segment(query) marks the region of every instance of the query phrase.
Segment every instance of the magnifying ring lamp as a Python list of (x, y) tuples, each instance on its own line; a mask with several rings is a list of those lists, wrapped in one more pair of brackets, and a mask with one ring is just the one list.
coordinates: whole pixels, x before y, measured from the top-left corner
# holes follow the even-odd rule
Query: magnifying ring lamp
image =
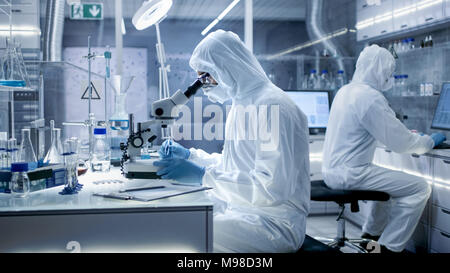
[(150, 0), (143, 3), (141, 7), (135, 14), (132, 19), (133, 24), (137, 30), (142, 30), (147, 28), (157, 23), (166, 16), (171, 7), (173, 3), (172, 0)]

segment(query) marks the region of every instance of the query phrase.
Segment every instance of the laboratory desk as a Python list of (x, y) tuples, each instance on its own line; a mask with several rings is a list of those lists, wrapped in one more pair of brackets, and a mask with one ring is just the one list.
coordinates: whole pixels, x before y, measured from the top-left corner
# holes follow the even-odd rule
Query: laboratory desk
[(128, 180), (122, 177), (119, 169), (114, 169), (108, 174), (88, 173), (78, 179), (85, 187), (76, 195), (60, 195), (61, 187), (54, 188), (32, 193), (27, 198), (13, 198), (7, 194), (0, 194), (0, 252), (203, 252), (212, 252), (213, 240), (213, 206), (206, 192), (198, 192), (150, 202), (127, 201), (93, 196), (94, 192), (114, 191), (130, 187), (137, 187), (150, 184), (155, 185), (170, 185), (169, 181), (133, 180)]

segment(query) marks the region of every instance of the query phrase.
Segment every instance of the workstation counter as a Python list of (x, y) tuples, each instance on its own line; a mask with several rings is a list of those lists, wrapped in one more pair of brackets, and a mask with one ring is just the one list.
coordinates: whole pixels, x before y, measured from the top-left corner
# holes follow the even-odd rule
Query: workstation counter
[[(403, 172), (424, 178), (432, 187), (432, 192), (419, 224), (416, 229), (412, 238), (408, 243), (407, 249), (414, 252), (450, 253), (450, 150), (432, 150), (423, 155), (409, 154), (399, 154), (394, 152), (379, 144), (376, 150), (373, 163), (379, 166), (390, 169)], [(323, 147), (325, 135), (310, 135), (310, 144), (311, 180), (317, 180), (324, 179), (321, 172)], [(360, 212), (351, 214), (350, 210), (346, 210), (345, 216), (348, 220), (361, 227), (368, 215), (370, 203), (365, 201), (359, 201)], [(321, 202), (316, 202), (312, 201), (311, 206), (310, 215), (325, 214), (335, 214), (339, 211), (337, 205), (333, 203)]]
[[(414, 234), (408, 245), (408, 249), (417, 252), (450, 253), (450, 150), (433, 150), (423, 155), (411, 154), (399, 154), (392, 151), (382, 145), (378, 145), (376, 151), (373, 163), (382, 167), (406, 173), (424, 178), (432, 187), (432, 192), (429, 200)], [(368, 212), (368, 202), (361, 202), (361, 209), (360, 213), (354, 214), (345, 214), (349, 219), (358, 224), (362, 224)]]
[(171, 185), (169, 181), (153, 180), (129, 180), (122, 177), (119, 168), (114, 168), (108, 173), (89, 173), (79, 177), (79, 182), (85, 186), (78, 194), (70, 195), (59, 195), (63, 187), (58, 187), (31, 193), (25, 198), (14, 198), (8, 194), (0, 194), (0, 233), (2, 237), (0, 241), (0, 252), (67, 252), (71, 251), (92, 252), (212, 252), (213, 205), (204, 191), (148, 202), (144, 202), (129, 200), (120, 200), (94, 196), (95, 192), (114, 192), (125, 188), (139, 187), (145, 185)]

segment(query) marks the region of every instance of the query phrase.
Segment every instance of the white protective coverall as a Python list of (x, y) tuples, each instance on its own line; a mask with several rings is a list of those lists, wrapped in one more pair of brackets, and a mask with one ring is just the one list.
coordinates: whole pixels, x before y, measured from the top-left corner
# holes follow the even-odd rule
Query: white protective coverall
[[(221, 154), (209, 154), (201, 150), (191, 149), (190, 160), (207, 167), (202, 182), (204, 186), (214, 187), (209, 193), (214, 203), (214, 252), (296, 252), (304, 242), (306, 227), (306, 219), (309, 212), (310, 193), (309, 166), (309, 139), (307, 118), (289, 97), (269, 80), (258, 61), (234, 33), (219, 30), (210, 34), (196, 47), (190, 61), (191, 66), (195, 71), (207, 72), (220, 84), (216, 89), (226, 93), (227, 98), (232, 99), (232, 105), (226, 121), (224, 147)], [(279, 132), (274, 132), (270, 142), (267, 138), (241, 137), (242, 129), (249, 134), (259, 126), (264, 129), (267, 124), (267, 133), (279, 127)], [(260, 106), (267, 106), (267, 114), (257, 119), (248, 118), (243, 124), (241, 118), (247, 116), (240, 110), (248, 106), (255, 106), (261, 113)], [(279, 117), (273, 118), (271, 114), (275, 111), (279, 108)]]
[(408, 130), (396, 117), (394, 111), (390, 108), (386, 99), (379, 90), (385, 90), (390, 88), (389, 80), (395, 70), (395, 60), (388, 50), (373, 45), (362, 52), (357, 62), (355, 74), (352, 82), (339, 90), (333, 103), (325, 140), (322, 169), (325, 182), (329, 187), (336, 189), (365, 190), (383, 191), (391, 195), (391, 200), (387, 202), (371, 202), (371, 211), (363, 227), (363, 231), (375, 236), (381, 235), (378, 242), (392, 251), (399, 252), (403, 250), (407, 242), (412, 235), (419, 220), (431, 192), (431, 188), (423, 178), (379, 167), (372, 164), (376, 147), (377, 140), (394, 152), (424, 154), (433, 148), (434, 142), (430, 136), (421, 136)]

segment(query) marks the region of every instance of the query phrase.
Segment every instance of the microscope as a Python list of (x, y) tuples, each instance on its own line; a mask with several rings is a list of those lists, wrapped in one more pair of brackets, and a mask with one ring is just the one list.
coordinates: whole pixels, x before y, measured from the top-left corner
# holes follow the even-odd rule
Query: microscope
[(162, 130), (173, 124), (178, 117), (177, 107), (185, 105), (189, 100), (204, 84), (204, 80), (210, 75), (205, 73), (183, 92), (179, 90), (173, 95), (168, 98), (156, 101), (152, 105), (152, 120), (137, 123), (137, 131), (134, 127), (133, 114), (129, 114), (129, 136), (126, 143), (121, 143), (121, 149), (123, 153), (121, 164), (122, 175), (127, 178), (132, 179), (161, 179), (156, 173), (158, 171), (158, 167), (153, 166), (153, 162), (160, 159), (141, 159), (141, 149), (147, 144), (152, 144), (157, 138), (156, 134), (151, 130), (151, 126), (159, 125)]

